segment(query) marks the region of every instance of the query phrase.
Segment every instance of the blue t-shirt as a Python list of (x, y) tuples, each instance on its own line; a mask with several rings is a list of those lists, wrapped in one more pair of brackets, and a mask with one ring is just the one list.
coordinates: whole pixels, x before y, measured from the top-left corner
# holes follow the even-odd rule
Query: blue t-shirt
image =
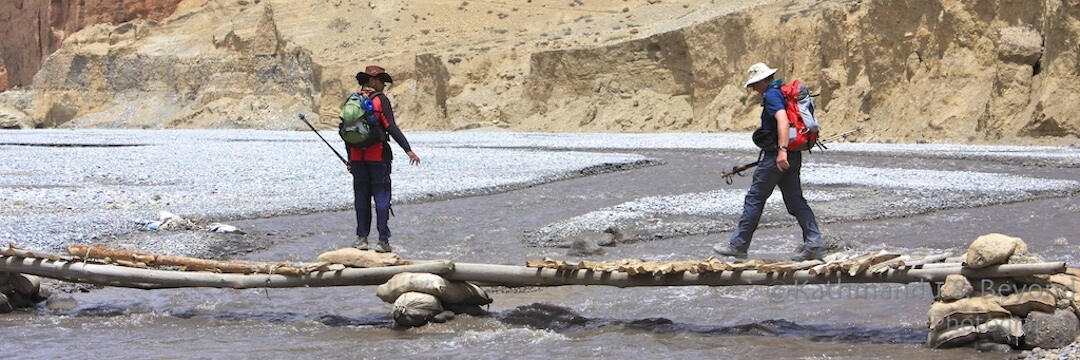
[(784, 98), (780, 90), (780, 86), (782, 86), (782, 81), (778, 79), (772, 82), (764, 94), (762, 103), (763, 109), (761, 116), (761, 127), (766, 131), (778, 134), (776, 120), (774, 115), (779, 111), (786, 110)]

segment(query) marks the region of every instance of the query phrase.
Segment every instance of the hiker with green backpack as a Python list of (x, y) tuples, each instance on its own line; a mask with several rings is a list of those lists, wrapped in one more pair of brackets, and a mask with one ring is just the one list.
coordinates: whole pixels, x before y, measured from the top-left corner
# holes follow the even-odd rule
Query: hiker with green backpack
[(391, 168), (392, 154), (389, 142), (390, 137), (406, 152), (411, 165), (419, 165), (420, 159), (412, 150), (405, 136), (396, 124), (390, 100), (383, 92), (387, 83), (393, 83), (392, 77), (381, 67), (369, 64), (364, 71), (356, 74), (356, 79), (362, 90), (350, 95), (339, 114), (340, 121), (339, 134), (345, 142), (349, 161), (348, 168), (353, 177), (354, 202), (357, 226), (355, 247), (367, 251), (370, 246), (368, 239), (370, 233), (372, 201), (374, 199), (378, 240), (374, 250), (378, 252), (393, 252), (389, 242), (391, 232), (388, 226), (391, 196)]
[[(817, 123), (814, 119), (813, 140), (809, 145), (803, 146), (808, 141), (803, 139), (809, 130), (801, 130), (804, 124), (797, 105), (788, 100), (799, 91), (793, 91), (780, 80), (773, 77), (777, 70), (770, 68), (764, 63), (756, 63), (748, 71), (749, 77), (744, 86), (762, 95), (761, 127), (753, 136), (756, 144), (763, 149), (759, 164), (753, 175), (751, 186), (745, 197), (742, 215), (734, 233), (726, 244), (716, 244), (712, 249), (719, 255), (745, 259), (753, 235), (757, 228), (767, 200), (778, 186), (788, 212), (795, 216), (802, 230), (803, 240), (802, 250), (792, 257), (793, 261), (820, 259), (825, 255), (825, 249), (815, 215), (804, 198), (801, 183), (802, 150), (808, 150), (816, 140)], [(798, 82), (793, 82), (794, 88), (798, 89)], [(793, 130), (799, 134), (790, 134)]]

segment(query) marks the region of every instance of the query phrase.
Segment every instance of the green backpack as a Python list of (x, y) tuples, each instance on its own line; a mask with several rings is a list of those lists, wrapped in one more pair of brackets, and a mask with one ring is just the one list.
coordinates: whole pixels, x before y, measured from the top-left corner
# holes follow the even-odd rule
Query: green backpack
[(375, 114), (374, 106), (371, 99), (377, 93), (352, 93), (343, 105), (339, 115), (340, 122), (339, 127), (339, 134), (346, 144), (353, 146), (366, 147), (381, 141), (383, 136)]

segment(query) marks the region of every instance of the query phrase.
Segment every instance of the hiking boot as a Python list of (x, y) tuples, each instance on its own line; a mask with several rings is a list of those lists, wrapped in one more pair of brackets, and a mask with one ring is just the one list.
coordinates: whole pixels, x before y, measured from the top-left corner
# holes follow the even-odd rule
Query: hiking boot
[(718, 244), (713, 246), (713, 250), (719, 255), (733, 257), (739, 259), (745, 259), (749, 256), (745, 250), (740, 250), (728, 244)]
[(815, 249), (805, 249), (801, 251), (791, 258), (792, 261), (797, 261), (819, 260), (823, 259), (826, 254), (825, 248), (817, 248)]
[(388, 253), (392, 252), (392, 249), (388, 241), (382, 240), (381, 240), (376, 245), (374, 250), (379, 253)]
[(368, 240), (366, 236), (358, 236), (355, 244), (354, 247), (360, 250), (369, 250), (370, 248)]

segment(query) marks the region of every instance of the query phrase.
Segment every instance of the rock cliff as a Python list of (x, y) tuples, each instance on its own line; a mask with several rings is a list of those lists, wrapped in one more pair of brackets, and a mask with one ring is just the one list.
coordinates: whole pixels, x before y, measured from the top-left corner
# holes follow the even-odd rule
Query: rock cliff
[(556, 5), (384, 0), (379, 1), (339, 0), (328, 2), (186, 0), (165, 17), (138, 15), (126, 23), (93, 25), (68, 36), (34, 78), (31, 116), (37, 126), (182, 127), (233, 127), (300, 130), (295, 112), (314, 112), (323, 126), (331, 126), (342, 97), (356, 86), (352, 75), (370, 62), (385, 66), (399, 82), (388, 90), (403, 128), (407, 130), (451, 130), (493, 126), (523, 131), (653, 132), (658, 131), (748, 131), (757, 126), (758, 98), (741, 87), (747, 67), (761, 60), (781, 69), (780, 78), (802, 79), (818, 91), (824, 136), (863, 126), (861, 141), (1074, 144), (1080, 134), (1078, 79), (1080, 68), (1076, 39), (1080, 39), (1080, 0), (856, 0), (804, 1), (740, 0), (637, 2), (602, 0)]
[(96, 25), (72, 35), (62, 48), (49, 58), (35, 77), (33, 88), (34, 107), (32, 117), (49, 127), (233, 128), (280, 129), (300, 111), (311, 108), (318, 90), (319, 67), (305, 51), (285, 42), (277, 30), (270, 7), (263, 5), (227, 7), (212, 3), (179, 15), (179, 19), (160, 23), (150, 20), (128, 22), (118, 26)]
[(59, 48), (64, 39), (71, 34), (88, 26), (101, 23), (110, 23), (117, 24), (137, 19), (151, 19), (160, 20), (173, 13), (181, 0), (6, 0), (0, 3), (0, 33), (6, 34), (0, 40), (0, 91), (4, 91), (13, 86), (23, 86), (30, 85), (32, 78), (46, 58)]
[(838, 1), (814, 3), (804, 7), (774, 6), (728, 15), (671, 32), (597, 48), (533, 53), (529, 72), (546, 74), (546, 80), (527, 83), (522, 101), (534, 116), (523, 118), (524, 127), (541, 131), (548, 118), (566, 119), (560, 131), (576, 127), (597, 131), (716, 130), (751, 130), (757, 126), (758, 100), (740, 88), (745, 77), (741, 70), (760, 60), (781, 69), (779, 75), (787, 80), (799, 77), (821, 92), (817, 103), (824, 111), (826, 132), (837, 132), (862, 126), (869, 130), (863, 139), (912, 141), (999, 142), (1054, 138), (1074, 143), (1080, 132), (1080, 121), (1075, 117), (1080, 69), (1076, 40), (1080, 38), (1080, 8), (1077, 1), (1050, 0), (1021, 2), (990, 0), (968, 1), (904, 0), (896, 1)]

